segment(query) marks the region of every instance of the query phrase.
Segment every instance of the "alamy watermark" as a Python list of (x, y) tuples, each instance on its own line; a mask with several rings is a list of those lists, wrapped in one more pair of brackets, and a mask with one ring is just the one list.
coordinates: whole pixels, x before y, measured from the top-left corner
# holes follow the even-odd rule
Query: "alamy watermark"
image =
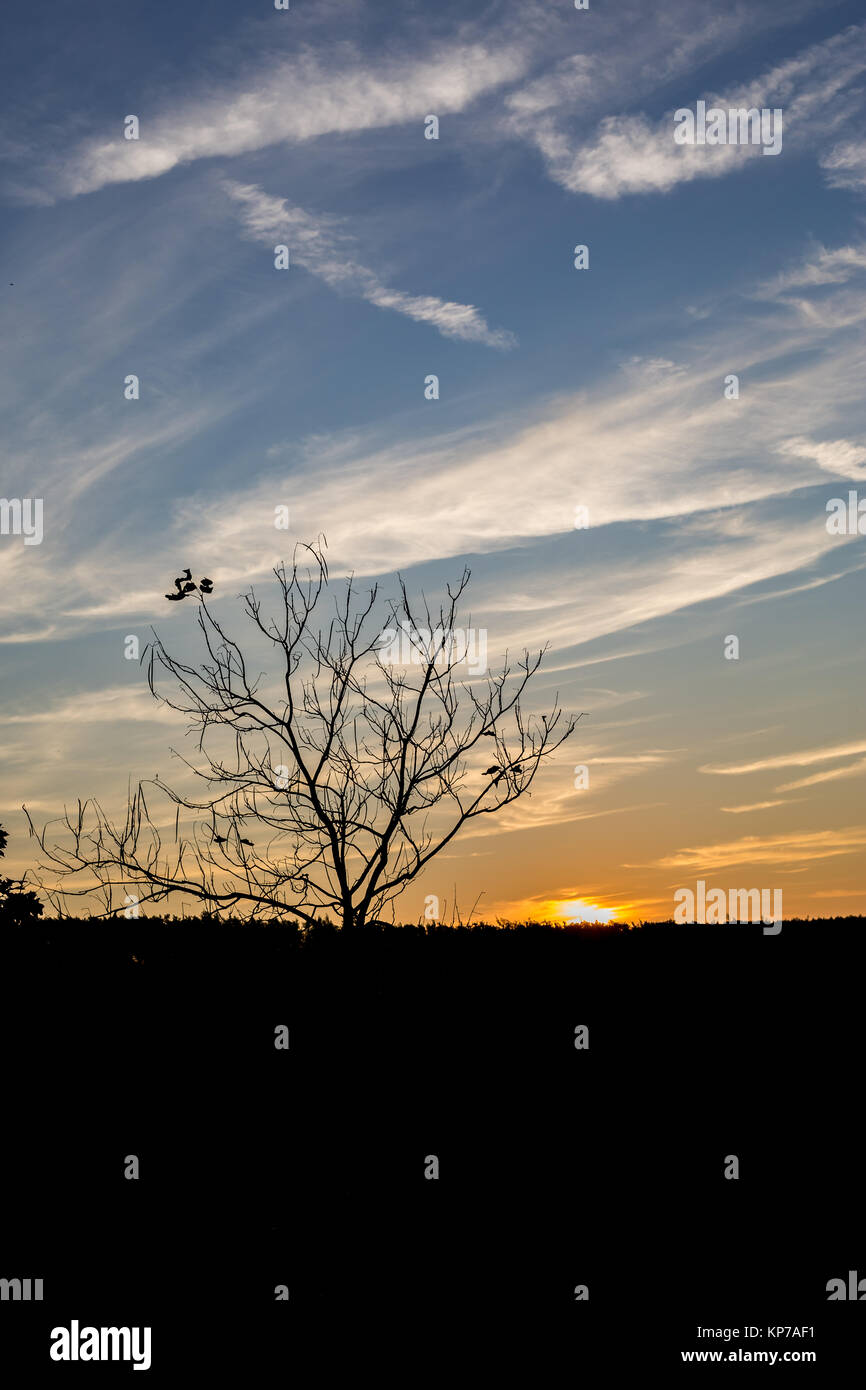
[(777, 155), (782, 149), (783, 115), (782, 108), (741, 108), (727, 109), (712, 107), (708, 110), (705, 100), (697, 100), (695, 113), (687, 108), (678, 108), (674, 114), (674, 142), (680, 145), (763, 145), (763, 155)]
[(0, 535), (9, 535), (24, 536), (24, 545), (40, 545), (43, 539), (43, 499), (0, 498)]
[(43, 1301), (43, 1279), (19, 1278), (8, 1279), (3, 1277), (0, 1281), (0, 1301)]
[(450, 629), (439, 626), (432, 629), (415, 627), (403, 620), (399, 630), (387, 627), (382, 635), (382, 644), (377, 650), (380, 658), (384, 663), (408, 665), (429, 663), (455, 665), (465, 661), (471, 675), (481, 675), (487, 671), (487, 629)]
[(859, 1278), (857, 1270), (849, 1270), (847, 1283), (840, 1277), (830, 1279), (826, 1285), (826, 1291), (828, 1295), (828, 1301), (850, 1300), (855, 1301), (866, 1301), (866, 1278)]
[(852, 489), (848, 491), (847, 502), (842, 498), (832, 498), (826, 504), (827, 519), (825, 525), (829, 535), (866, 535), (866, 497), (860, 499), (857, 491)]
[(680, 924), (694, 923), (711, 924), (762, 922), (764, 934), (779, 934), (782, 924), (782, 889), (730, 889), (726, 891), (720, 888), (707, 890), (705, 881), (698, 880), (696, 893), (690, 888), (678, 889), (674, 895), (674, 922)]
[(148, 1327), (102, 1327), (86, 1326), (80, 1329), (78, 1319), (73, 1319), (69, 1328), (58, 1326), (51, 1330), (52, 1343), (49, 1353), (52, 1360), (57, 1361), (133, 1361), (133, 1371), (148, 1370), (151, 1365), (151, 1345), (152, 1329)]

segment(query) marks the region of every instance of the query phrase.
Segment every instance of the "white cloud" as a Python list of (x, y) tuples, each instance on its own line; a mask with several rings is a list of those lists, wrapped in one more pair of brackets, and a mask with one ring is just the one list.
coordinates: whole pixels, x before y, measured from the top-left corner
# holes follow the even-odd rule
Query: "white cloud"
[[(722, 398), (722, 361), (748, 365), (738, 330), (736, 345), (714, 339), (705, 352), (693, 351), (690, 373), (660, 361), (631, 361), (606, 389), (541, 403), (530, 420), (520, 414), (437, 437), (426, 445), (405, 436), (383, 445), (374, 436), (314, 437), (270, 454), (265, 472), (251, 473), (235, 488), (191, 492), (176, 499), (157, 540), (140, 547), (107, 533), (92, 553), (72, 559), (55, 544), (38, 565), (22, 546), (3, 550), (9, 578), (3, 603), (19, 631), (28, 612), (44, 636), (75, 632), (113, 618), (119, 623), (162, 612), (162, 588), (153, 575), (175, 573), (181, 551), (186, 563), (205, 564), (221, 597), (264, 575), (291, 550), (292, 538), (327, 534), (332, 572), (376, 575), (432, 560), (520, 547), (551, 536), (572, 536), (572, 548), (517, 583), (517, 609), (506, 603), (495, 581), (485, 584), (476, 601), (496, 624), (498, 637), (521, 646), (534, 629), (564, 649), (797, 570), (837, 550), (857, 559), (856, 541), (827, 536), (823, 502), (807, 517), (770, 512), (770, 503), (827, 478), (812, 448), (784, 451), (781, 446), (824, 427), (842, 401), (861, 390), (863, 361), (848, 342), (762, 391), (756, 388), (734, 406)], [(579, 571), (602, 527), (675, 520), (661, 535), (665, 562), (649, 565), (643, 552), (617, 545), (615, 565), (590, 565), (584, 585)], [(771, 357), (779, 338), (753, 329), (749, 337), (753, 360)], [(273, 530), (273, 506), (291, 497), (291, 538)], [(589, 506), (590, 532), (574, 531), (574, 507)], [(784, 329), (785, 348), (810, 344), (810, 335)], [(123, 586), (105, 582), (120, 566)], [(829, 575), (810, 576), (809, 583), (827, 583)]]
[[(827, 475), (810, 451), (782, 453), (780, 446), (797, 430), (831, 413), (838, 394), (860, 389), (862, 354), (810, 363), (771, 388), (735, 405), (723, 399), (721, 361), (729, 360), (734, 348), (714, 342), (704, 357), (693, 353), (692, 371), (660, 370), (659, 361), (630, 362), (606, 389), (545, 402), (532, 419), (502, 417), (482, 431), (475, 427), (422, 446), (406, 438), (383, 448), (353, 437), (348, 454), (317, 439), (291, 449), (288, 463), (305, 477), (291, 516), (295, 535), (327, 534), (334, 564), (372, 575), (436, 558), (503, 549), (546, 536), (574, 532), (576, 555), (580, 553), (580, 532), (573, 531), (575, 506), (587, 506), (591, 531), (610, 525), (678, 517), (688, 556), (676, 561), (682, 568), (647, 576), (622, 598), (636, 623), (655, 612), (654, 588), (709, 597), (798, 567), (847, 542), (827, 536), (822, 502), (813, 525), (802, 527), (733, 511), (821, 482)], [(290, 485), (275, 460), (273, 474), (214, 504), (192, 497), (178, 509), (176, 526), (203, 525), (232, 579), (269, 568), (273, 559), (261, 523)], [(517, 595), (526, 610), (551, 609), (549, 583), (546, 595)], [(771, 355), (779, 339), (762, 344), (752, 333), (754, 359)], [(382, 497), (400, 497), (399, 512), (381, 506)], [(799, 339), (785, 331), (785, 346), (794, 349)], [(595, 633), (606, 611), (603, 607), (591, 624)], [(573, 608), (565, 605), (565, 622), (573, 618)]]
[(554, 129), (539, 131), (538, 142), (552, 178), (570, 192), (583, 193), (602, 199), (615, 199), (630, 193), (666, 192), (679, 183), (702, 177), (719, 177), (740, 164), (744, 157), (761, 152), (755, 148), (728, 145), (711, 148), (704, 146), (679, 146), (674, 143), (672, 117), (654, 124), (642, 116), (608, 116), (601, 120), (594, 140), (573, 153), (563, 133)]
[[(51, 459), (57, 419), (49, 416), (21, 459), (24, 467), (41, 455), (51, 461), (51, 508), (43, 547), (3, 546), (0, 606), (8, 640), (50, 639), (166, 614), (162, 594), (180, 563), (203, 567), (216, 582), (219, 599), (244, 588), (289, 554), (295, 538), (327, 534), (332, 572), (376, 575), (454, 556), (494, 553), (561, 538), (540, 567), (524, 566), (504, 590), (490, 565), (474, 590), (501, 643), (522, 646), (535, 630), (563, 649), (750, 588), (749, 598), (773, 599), (749, 587), (801, 570), (837, 553), (850, 568), (862, 563), (856, 540), (827, 536), (823, 498), (810, 511), (783, 500), (826, 481), (829, 470), (858, 467), (858, 445), (836, 435), (841, 412), (854, 439), (866, 361), (862, 347), (824, 325), (784, 320), (758, 300), (744, 341), (741, 319), (727, 328), (702, 323), (687, 346), (688, 370), (660, 348), (651, 358), (628, 360), (618, 375), (588, 391), (549, 400), (423, 441), (392, 428), (313, 436), (264, 450), (238, 478), (179, 475), (158, 531), (138, 538), (128, 523), (91, 537), (84, 516), (93, 486), (144, 448), (169, 448), (211, 426), (257, 389), (256, 360), (245, 365), (240, 382), (223, 383), (185, 409), (179, 399), (110, 441), (76, 446), (74, 416), (62, 457)], [(302, 256), (331, 262), (337, 224), (290, 208)], [(264, 236), (286, 205), (255, 190), (241, 206), (251, 214), (250, 233)], [(595, 540), (606, 527), (635, 525), (632, 539), (609, 537), (613, 564), (593, 562)], [(721, 387), (730, 363), (752, 384), (737, 403), (724, 400)], [(273, 530), (274, 505), (291, 499), (291, 534)], [(833, 581), (839, 563), (805, 576), (809, 587)], [(590, 532), (574, 531), (575, 506), (589, 507)], [(811, 444), (824, 433), (832, 443)]]
[(442, 46), (420, 57), (409, 55), (376, 61), (341, 47), (336, 64), (326, 64), (307, 51), (218, 91), (199, 89), (184, 103), (160, 112), (140, 111), (140, 139), (125, 140), (121, 119), (109, 138), (87, 140), (48, 172), (52, 191), (59, 196), (74, 197), (112, 184), (156, 178), (176, 167), (203, 158), (240, 156), (281, 142), (302, 143), (330, 133), (352, 133), (421, 119), (431, 111), (441, 115), (464, 110), (474, 99), (523, 74), (526, 60), (517, 46), (497, 48), (472, 42)]
[[(11, 141), (10, 154), (26, 155), (37, 183), (15, 178), (6, 185), (12, 196), (43, 205), (57, 198), (74, 197), (114, 184), (152, 179), (203, 158), (238, 158), (277, 144), (301, 145), (327, 135), (349, 135), (423, 120), (426, 114), (459, 115), (485, 97), (496, 96), (497, 108), (482, 115), (476, 131), (499, 144), (505, 138), (530, 142), (542, 152), (552, 177), (565, 186), (610, 197), (633, 188), (664, 188), (672, 174), (665, 153), (642, 117), (617, 117), (614, 129), (602, 122), (596, 140), (574, 153), (575, 138), (563, 123), (571, 116), (596, 119), (629, 92), (631, 100), (646, 96), (709, 59), (716, 59), (762, 29), (778, 26), (779, 17), (742, 5), (722, 17), (708, 16), (705, 6), (685, 0), (667, 5), (661, 18), (638, 4), (619, 6), (613, 19), (601, 14), (579, 36), (581, 52), (559, 56), (575, 39), (575, 15), (552, 12), (548, 3), (524, 0), (517, 16), (497, 15), (496, 27), (465, 19), (455, 40), (425, 42), (423, 26), (409, 24), (401, 47), (397, 35), (385, 56), (376, 59), (348, 37), (330, 45), (326, 57), (299, 39), (295, 53), (246, 70), (216, 88), (199, 83), (189, 94), (139, 109), (140, 140), (124, 140), (121, 117), (110, 131), (82, 140), (69, 152), (45, 154), (42, 142)], [(785, 91), (821, 77), (824, 49), (848, 82), (857, 69), (858, 32), (833, 38), (761, 80)], [(682, 152), (677, 179), (718, 171)], [(809, 11), (809, 0), (789, 4), (786, 23)], [(815, 107), (815, 92), (803, 92), (800, 105)], [(730, 157), (718, 149), (723, 164)]]
[[(580, 142), (559, 116), (539, 106), (527, 118), (525, 132), (543, 154), (550, 176), (567, 190), (611, 200), (633, 193), (666, 192), (682, 182), (724, 176), (751, 158), (759, 157), (769, 173), (780, 156), (768, 160), (758, 145), (681, 146), (674, 142), (673, 109), (655, 122), (643, 114), (604, 115), (591, 139)], [(694, 109), (697, 99), (705, 99), (708, 109), (779, 108), (783, 111), (783, 146), (812, 145), (847, 120), (863, 95), (854, 85), (866, 71), (866, 27), (856, 27), (837, 34), (773, 68), (751, 82), (722, 94), (697, 90), (678, 104)]]
[(385, 286), (372, 271), (347, 257), (345, 247), (348, 239), (340, 230), (336, 218), (316, 217), (282, 199), (270, 196), (258, 187), (224, 179), (223, 185), (230, 198), (239, 206), (241, 220), (248, 237), (269, 245), (284, 244), (289, 247), (290, 259), (326, 282), (331, 288), (357, 295), (378, 307), (393, 310), (414, 320), (431, 324), (444, 336), (503, 349), (514, 346), (517, 340), (509, 331), (491, 329), (475, 307), (430, 296), (411, 295)]
[(828, 250), (825, 246), (818, 244), (809, 256), (758, 287), (755, 293), (758, 297), (775, 298), (792, 289), (804, 289), (847, 282), (860, 271), (866, 269), (866, 244), (846, 245)]
[(836, 146), (823, 157), (820, 162), (830, 186), (855, 191), (866, 191), (866, 140), (844, 142)]
[(812, 459), (827, 473), (855, 480), (866, 479), (866, 446), (854, 444), (847, 440), (838, 440), (818, 442), (799, 437), (785, 441), (777, 447), (779, 453), (793, 457)]
[(595, 94), (598, 87), (598, 64), (585, 53), (572, 55), (553, 66), (540, 77), (532, 79), (505, 97), (505, 108), (520, 120), (537, 116), (541, 113), (571, 104), (575, 101)]

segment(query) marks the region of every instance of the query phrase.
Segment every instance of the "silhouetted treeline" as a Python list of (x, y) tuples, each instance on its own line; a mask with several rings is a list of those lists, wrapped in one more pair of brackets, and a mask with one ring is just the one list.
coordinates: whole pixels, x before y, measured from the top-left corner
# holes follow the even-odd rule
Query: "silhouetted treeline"
[(646, 960), (688, 958), (691, 944), (724, 951), (749, 942), (803, 944), (822, 951), (832, 942), (859, 946), (866, 941), (866, 917), (848, 916), (786, 920), (778, 936), (764, 937), (760, 923), (707, 925), (643, 922), (607, 924), (519, 921), (481, 921), (466, 925), (373, 923), (351, 933), (324, 919), (309, 927), (276, 919), (255, 921), (154, 915), (136, 918), (42, 918), (23, 925), (0, 924), (0, 957), (8, 966), (14, 959), (76, 962), (85, 958), (100, 966), (126, 959), (136, 965), (159, 962), (248, 965), (292, 956), (330, 958), (336, 963), (387, 961), (399, 963), (401, 959), (508, 962), (537, 961), (555, 968), (571, 959), (569, 941), (604, 943)]
[[(548, 921), (497, 919), (491, 922), (477, 921), (470, 924), (368, 922), (360, 932), (360, 936), (416, 936), (426, 939), (491, 934), (573, 935), (596, 938), (607, 938), (638, 931), (646, 932), (661, 931), (692, 934), (696, 931), (707, 933), (732, 931), (739, 927), (761, 932), (761, 923), (683, 924), (672, 920), (611, 923)], [(113, 934), (138, 931), (145, 928), (213, 932), (240, 930), (247, 934), (266, 930), (275, 931), (303, 942), (326, 936), (348, 937), (341, 927), (324, 918), (309, 927), (276, 918), (251, 921), (227, 917), (164, 915), (150, 914), (127, 920), (122, 915), (112, 918), (100, 916), (52, 918), (44, 917), (28, 927), (28, 932), (74, 932), (85, 929), (109, 931)], [(866, 929), (866, 916), (838, 915), (831, 917), (810, 917), (784, 920), (783, 929)]]

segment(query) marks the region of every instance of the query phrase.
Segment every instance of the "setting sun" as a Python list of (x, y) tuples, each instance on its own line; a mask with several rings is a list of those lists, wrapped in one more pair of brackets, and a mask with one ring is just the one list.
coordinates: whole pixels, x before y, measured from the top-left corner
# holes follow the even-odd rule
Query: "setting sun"
[(552, 903), (551, 915), (557, 918), (564, 918), (570, 922), (589, 922), (607, 924), (616, 919), (616, 908), (603, 908), (596, 905), (587, 903), (582, 900), (569, 900)]

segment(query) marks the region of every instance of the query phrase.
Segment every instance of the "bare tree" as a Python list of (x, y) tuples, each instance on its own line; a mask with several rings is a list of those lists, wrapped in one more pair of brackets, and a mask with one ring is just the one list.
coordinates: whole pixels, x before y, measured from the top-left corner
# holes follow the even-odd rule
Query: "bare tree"
[[(244, 596), (246, 615), (280, 660), (279, 685), (266, 692), (264, 675), (252, 676), (241, 648), (201, 598), (197, 621), (205, 647), (198, 667), (170, 655), (157, 635), (145, 652), (150, 690), (164, 705), (187, 716), (197, 739), (197, 762), (182, 758), (202, 793), (175, 791), (157, 777), (130, 790), (125, 822), (116, 826), (92, 799), (38, 831), (27, 814), (44, 856), (39, 867), (56, 881), (36, 880), (60, 913), (70, 898), (99, 892), (106, 917), (119, 910), (118, 895), (133, 890), (140, 902), (192, 897), (216, 915), (291, 918), (307, 924), (332, 911), (345, 929), (379, 918), (385, 909), (471, 819), (496, 813), (528, 792), (542, 762), (570, 735), (576, 722), (556, 706), (550, 714), (525, 717), (520, 701), (545, 652), (529, 655), (478, 682), (455, 681), (457, 606), (470, 578), (467, 569), (433, 622), (426, 598), (415, 608), (401, 578), (400, 597), (385, 608), (412, 646), (410, 663), (398, 665), (385, 658), (382, 625), (374, 620), (378, 585), (360, 597), (350, 577), (340, 598), (332, 588), (321, 542), (296, 549), (292, 565), (274, 569), (280, 600), (277, 618), (267, 618), (253, 589)], [(147, 802), (159, 793), (174, 806), (173, 823), (154, 820)], [(61, 824), (64, 843), (48, 844), (48, 826)], [(181, 833), (180, 811), (194, 813), (190, 833)], [(170, 679), (170, 694), (156, 691), (165, 676)]]

